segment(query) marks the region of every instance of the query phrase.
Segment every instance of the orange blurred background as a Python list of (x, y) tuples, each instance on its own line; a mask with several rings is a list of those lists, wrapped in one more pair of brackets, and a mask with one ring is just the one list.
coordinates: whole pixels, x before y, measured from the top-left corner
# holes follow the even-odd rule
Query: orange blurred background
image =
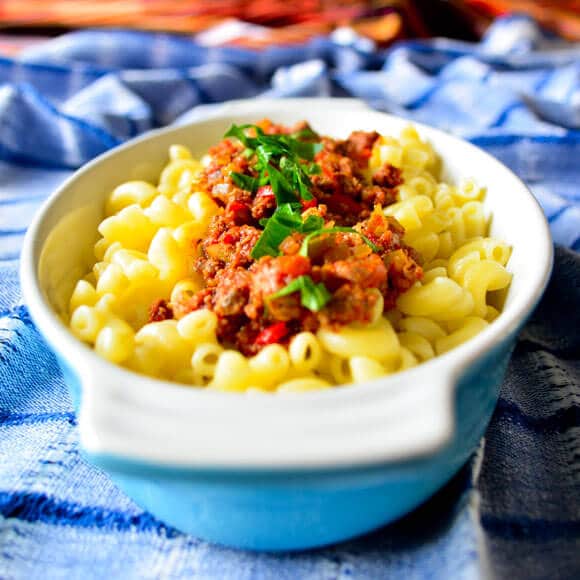
[(335, 28), (347, 25), (373, 40), (382, 47), (399, 38), (412, 37), (445, 36), (475, 41), (495, 17), (514, 11), (527, 13), (566, 38), (580, 40), (580, 0), (527, 1), (523, 0), (303, 0), (207, 0), (203, 1), (189, 0), (0, 0), (0, 43), (16, 52), (23, 46), (67, 30), (89, 27), (118, 27), (181, 33), (191, 35), (221, 24), (242, 21), (260, 26), (250, 34), (230, 35), (225, 43), (256, 48), (271, 44), (289, 44), (303, 42), (313, 36), (330, 33)]

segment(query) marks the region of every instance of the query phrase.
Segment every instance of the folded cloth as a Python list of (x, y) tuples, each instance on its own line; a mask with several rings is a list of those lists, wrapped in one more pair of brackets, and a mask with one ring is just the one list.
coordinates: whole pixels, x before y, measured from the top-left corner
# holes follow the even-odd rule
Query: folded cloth
[(512, 17), (497, 22), (478, 46), (446, 40), (402, 43), (385, 52), (375, 51), (366, 40), (344, 32), (297, 47), (275, 47), (261, 52), (200, 46), (171, 36), (115, 31), (89, 31), (72, 34), (31, 49), (18, 61), (0, 58), (0, 261), (0, 578), (114, 577), (125, 578), (182, 577), (221, 578), (482, 578), (492, 574), (517, 578), (580, 578), (580, 332), (580, 257), (570, 249), (558, 247), (553, 278), (545, 298), (520, 337), (491, 425), (477, 455), (442, 491), (409, 517), (363, 538), (321, 550), (291, 555), (253, 554), (213, 546), (169, 528), (135, 505), (102, 473), (86, 464), (78, 453), (75, 417), (56, 361), (39, 336), (21, 302), (17, 276), (18, 251), (29, 220), (41, 200), (76, 167), (105, 150), (149, 128), (191, 118), (191, 107), (240, 97), (275, 96), (355, 95), (382, 109), (436, 125), (465, 136), (508, 164), (531, 186), (549, 218), (556, 242), (580, 251), (580, 166), (580, 108), (579, 49), (542, 32), (530, 19)]

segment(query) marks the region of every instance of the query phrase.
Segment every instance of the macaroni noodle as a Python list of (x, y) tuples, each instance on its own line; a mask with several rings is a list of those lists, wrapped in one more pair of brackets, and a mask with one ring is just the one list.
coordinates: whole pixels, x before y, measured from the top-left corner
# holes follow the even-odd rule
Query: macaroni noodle
[[(101, 237), (94, 246), (96, 261), (90, 273), (76, 284), (70, 300), (70, 330), (107, 360), (144, 374), (220, 391), (273, 391), (295, 393), (327, 388), (344, 383), (364, 383), (412, 367), (444, 353), (475, 336), (501, 314), (497, 303), (489, 304), (489, 293), (507, 289), (512, 277), (506, 268), (511, 252), (509, 245), (488, 236), (489, 220), (482, 204), (486, 191), (469, 179), (455, 185), (438, 181), (439, 161), (431, 147), (410, 126), (397, 138), (379, 135), (369, 152), (368, 175), (377, 175), (381, 168), (392, 167), (402, 176), (393, 202), (375, 206), (385, 215), (396, 219), (404, 228), (404, 241), (423, 257), (423, 277), (409, 285), (388, 308), (384, 292), (376, 290), (367, 324), (323, 325), (313, 330), (300, 329), (291, 336), (276, 338), (276, 325), (258, 337), (264, 346), (249, 357), (219, 342), (221, 314), (204, 307), (204, 282), (192, 266), (200, 259), (199, 242), (206, 236), (212, 219), (230, 210), (197, 185), (207, 159), (200, 164), (183, 145), (171, 145), (168, 165), (163, 169), (157, 186), (143, 181), (129, 181), (116, 187), (105, 202), (105, 217), (98, 228)], [(165, 317), (164, 305), (193, 305), (176, 319)], [(151, 304), (158, 304), (157, 315), (150, 314)], [(236, 300), (236, 295), (224, 302), (224, 309)]]

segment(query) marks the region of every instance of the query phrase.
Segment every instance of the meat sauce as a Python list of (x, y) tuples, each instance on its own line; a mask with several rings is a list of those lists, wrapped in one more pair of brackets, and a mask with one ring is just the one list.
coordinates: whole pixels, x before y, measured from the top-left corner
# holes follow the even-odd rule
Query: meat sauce
[[(225, 139), (209, 151), (209, 161), (195, 186), (196, 190), (206, 192), (223, 210), (211, 220), (206, 237), (197, 243), (199, 256), (194, 267), (206, 286), (196, 294), (181, 294), (170, 303), (158, 302), (152, 306), (151, 320), (184, 316), (193, 310), (204, 308), (214, 311), (218, 318), (217, 338), (225, 346), (237, 349), (245, 355), (253, 355), (267, 344), (288, 342), (292, 336), (304, 330), (314, 332), (321, 326), (335, 328), (352, 323), (367, 323), (373, 320), (382, 299), (384, 311), (394, 308), (398, 296), (422, 277), (419, 254), (403, 242), (404, 229), (394, 218), (384, 216), (381, 208), (396, 201), (397, 188), (403, 181), (400, 170), (387, 164), (370, 177), (368, 167), (372, 149), (379, 136), (376, 132), (354, 131), (345, 141), (319, 136), (304, 122), (289, 128), (265, 120), (257, 124), (266, 135), (301, 134), (304, 140), (321, 144), (314, 158), (320, 170), (310, 178), (311, 200), (300, 199), (303, 220), (310, 215), (323, 219), (325, 228), (347, 225), (357, 231), (324, 233), (310, 240), (307, 257), (299, 252), (306, 234), (295, 231), (280, 242), (278, 256), (265, 255), (256, 260), (250, 255), (263, 230), (260, 220), (270, 217), (276, 209), (276, 199), (271, 185), (263, 185), (254, 192), (238, 187), (232, 178), (232, 171), (255, 178), (254, 161), (242, 143), (235, 139)], [(299, 291), (275, 299), (271, 296), (301, 276), (309, 276), (315, 284), (323, 283), (331, 296), (323, 308), (315, 313), (302, 305)], [(374, 251), (359, 233), (374, 245)]]

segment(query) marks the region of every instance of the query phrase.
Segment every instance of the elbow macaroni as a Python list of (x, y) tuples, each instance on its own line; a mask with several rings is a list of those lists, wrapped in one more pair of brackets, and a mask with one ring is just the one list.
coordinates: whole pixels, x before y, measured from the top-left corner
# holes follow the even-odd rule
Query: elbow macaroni
[(97, 260), (91, 272), (77, 283), (70, 299), (70, 330), (107, 360), (145, 374), (220, 391), (273, 391), (295, 393), (328, 388), (341, 383), (362, 383), (409, 368), (444, 353), (479, 333), (500, 314), (496, 304), (488, 304), (488, 293), (508, 289), (512, 275), (505, 269), (512, 250), (504, 243), (487, 236), (489, 222), (483, 207), (484, 190), (469, 179), (455, 186), (436, 180), (438, 160), (430, 145), (422, 141), (411, 126), (403, 131), (399, 139), (380, 136), (373, 149), (369, 166), (371, 175), (388, 162), (402, 170), (404, 182), (398, 189), (398, 201), (384, 209), (384, 214), (395, 217), (405, 228), (405, 241), (423, 255), (425, 278), (399, 297), (396, 309), (382, 315), (382, 295), (374, 321), (366, 327), (353, 325), (336, 330), (320, 329), (316, 334), (301, 331), (284, 347), (278, 344), (268, 345), (252, 358), (222, 347), (216, 338), (217, 316), (209, 310), (195, 310), (177, 321), (148, 322), (148, 308), (153, 301), (194, 293), (202, 288), (191, 267), (196, 255), (195, 242), (203, 237), (213, 216), (222, 211), (206, 193), (195, 191), (196, 176), (203, 167), (183, 145), (173, 145), (157, 186), (143, 181), (132, 181), (116, 186), (105, 204), (106, 217), (98, 227), (101, 237), (93, 249)]

